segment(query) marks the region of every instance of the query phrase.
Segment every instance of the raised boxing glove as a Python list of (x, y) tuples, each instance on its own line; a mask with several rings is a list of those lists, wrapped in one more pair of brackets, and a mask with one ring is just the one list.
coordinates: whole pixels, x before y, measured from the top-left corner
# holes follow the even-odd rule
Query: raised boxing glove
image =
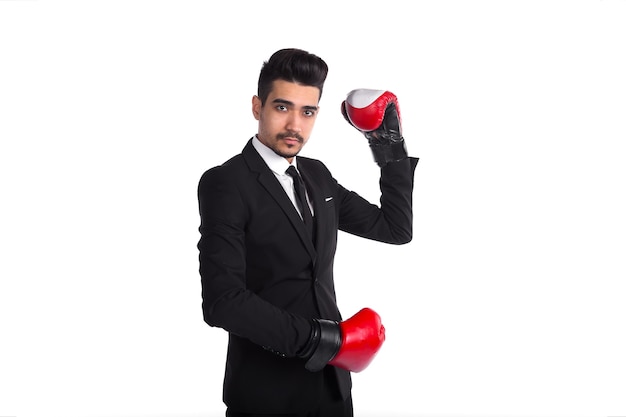
[(367, 89), (357, 89), (351, 91), (341, 105), (342, 114), (347, 121), (367, 138), (376, 163), (381, 167), (388, 163), (405, 159), (408, 155), (405, 142), (402, 134), (400, 108), (397, 98), (394, 94), (388, 91)]
[(347, 320), (340, 322), (322, 319), (313, 319), (311, 335), (307, 344), (299, 355), (307, 360), (305, 368), (313, 372), (321, 370), (328, 364), (342, 368), (352, 372), (359, 372), (365, 369), (371, 362), (381, 347), (385, 339), (385, 330), (379, 315), (374, 311), (368, 308), (364, 308)]

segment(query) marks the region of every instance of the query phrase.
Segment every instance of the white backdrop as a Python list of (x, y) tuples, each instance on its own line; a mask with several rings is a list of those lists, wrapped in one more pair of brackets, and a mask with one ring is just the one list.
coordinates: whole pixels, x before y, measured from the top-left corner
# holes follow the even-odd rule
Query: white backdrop
[(409, 153), (422, 158), (416, 172), (414, 241), (399, 248), (340, 235), (336, 266), (338, 300), (345, 317), (368, 305), (381, 313), (388, 339), (370, 368), (353, 376), (356, 416), (626, 416), (625, 252), (626, 8), (625, 0), (459, 1), (143, 1), (0, 1), (0, 416), (127, 417), (210, 417), (224, 415), (221, 394), (226, 333), (203, 324), (197, 263), (197, 182), (204, 171), (239, 152), (257, 127), (249, 108), (261, 63), (280, 47), (300, 47), (322, 56), (331, 67), (317, 124), (303, 155), (321, 158), (344, 186), (378, 202), (377, 171), (364, 139), (344, 122), (338, 108), (346, 93), (353, 88), (387, 88), (399, 96)]

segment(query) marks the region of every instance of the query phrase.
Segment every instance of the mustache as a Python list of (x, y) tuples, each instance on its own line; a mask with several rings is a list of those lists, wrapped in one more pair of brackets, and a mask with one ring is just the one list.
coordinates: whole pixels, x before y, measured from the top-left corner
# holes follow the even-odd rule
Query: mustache
[(289, 137), (296, 138), (299, 142), (303, 142), (304, 140), (304, 138), (299, 134), (295, 132), (283, 132), (285, 133), (280, 133), (276, 135), (277, 139), (283, 139), (287, 137)]

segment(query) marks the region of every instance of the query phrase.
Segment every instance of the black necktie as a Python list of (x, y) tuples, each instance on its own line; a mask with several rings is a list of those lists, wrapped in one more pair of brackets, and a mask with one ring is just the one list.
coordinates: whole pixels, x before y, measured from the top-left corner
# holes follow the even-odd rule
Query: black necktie
[(312, 237), (313, 235), (313, 221), (311, 212), (308, 204), (306, 198), (306, 190), (302, 179), (295, 167), (292, 164), (285, 172), (292, 177), (294, 182), (294, 189), (297, 202), (301, 215), (306, 227)]

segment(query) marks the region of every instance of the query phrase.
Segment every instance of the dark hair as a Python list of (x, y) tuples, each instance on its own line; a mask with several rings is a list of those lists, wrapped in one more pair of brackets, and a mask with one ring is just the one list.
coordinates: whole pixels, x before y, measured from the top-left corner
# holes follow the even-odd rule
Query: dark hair
[(328, 71), (328, 66), (321, 58), (304, 50), (294, 48), (280, 49), (272, 55), (269, 60), (264, 62), (259, 75), (257, 94), (263, 106), (271, 91), (274, 80), (281, 80), (297, 83), (303, 85), (317, 87), (320, 93), (320, 99), (322, 93), (323, 87)]

